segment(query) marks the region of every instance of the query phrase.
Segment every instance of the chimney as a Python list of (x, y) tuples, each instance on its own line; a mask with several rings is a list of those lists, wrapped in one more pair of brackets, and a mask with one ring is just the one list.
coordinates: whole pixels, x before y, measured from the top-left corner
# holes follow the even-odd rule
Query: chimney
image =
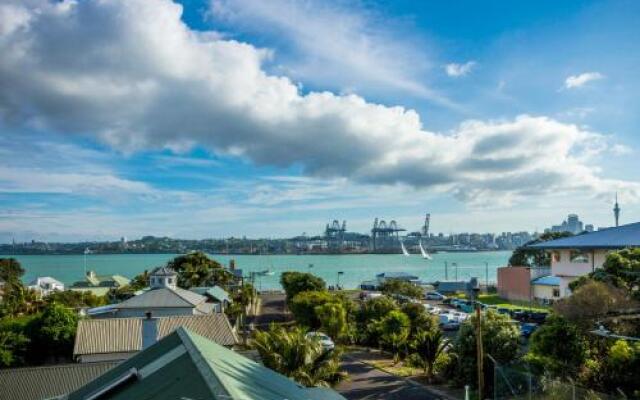
[(158, 331), (157, 326), (157, 319), (152, 317), (152, 313), (148, 311), (145, 314), (146, 318), (142, 320), (142, 351), (154, 344), (157, 340)]

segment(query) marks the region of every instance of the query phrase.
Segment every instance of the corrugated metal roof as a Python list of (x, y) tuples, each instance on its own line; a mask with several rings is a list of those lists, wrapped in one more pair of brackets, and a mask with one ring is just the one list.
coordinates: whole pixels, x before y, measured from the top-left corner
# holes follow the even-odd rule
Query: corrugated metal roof
[(300, 400), (345, 400), (342, 396), (330, 389), (307, 388), (284, 376), (184, 328), (180, 328), (174, 333), (122, 363), (112, 370), (69, 395), (69, 400), (79, 400), (111, 384), (134, 368), (142, 373), (142, 379), (133, 380), (117, 388), (119, 397), (124, 398), (203, 398), (220, 398), (240, 400), (254, 399), (269, 400), (293, 399)]
[(618, 249), (630, 247), (640, 247), (640, 223), (634, 223), (617, 227), (604, 229), (593, 232), (534, 244), (527, 246), (528, 248), (539, 249)]
[(225, 290), (218, 286), (211, 287), (193, 287), (188, 290), (198, 294), (210, 297), (221, 302), (224, 301), (228, 302), (232, 302), (228, 294)]
[(533, 280), (531, 283), (534, 285), (551, 286), (559, 286), (561, 281), (560, 277), (554, 276), (545, 276)]
[[(109, 319), (87, 319), (79, 321), (74, 347), (74, 357), (79, 355), (113, 353), (123, 353), (136, 352), (142, 350), (142, 318), (111, 318)], [(180, 316), (157, 318), (158, 330), (158, 340), (166, 336), (179, 327), (183, 326), (222, 345), (229, 346), (236, 344), (238, 340), (225, 314), (221, 313), (199, 316)]]
[(38, 400), (51, 398), (69, 393), (79, 388), (116, 366), (119, 362), (99, 362), (101, 363), (70, 364), (28, 368), (8, 369), (0, 370), (0, 400)]
[(200, 295), (181, 288), (171, 288), (165, 287), (150, 290), (138, 295), (118, 304), (116, 308), (121, 309), (125, 309), (138, 308), (142, 309), (157, 308), (175, 308), (194, 307), (206, 301), (206, 297)]

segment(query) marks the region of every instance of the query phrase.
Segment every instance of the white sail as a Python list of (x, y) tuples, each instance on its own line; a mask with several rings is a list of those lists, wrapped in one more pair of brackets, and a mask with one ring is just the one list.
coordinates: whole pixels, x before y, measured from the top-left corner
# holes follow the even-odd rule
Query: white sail
[(425, 250), (420, 241), (419, 243), (419, 247), (423, 258), (426, 259), (431, 260), (432, 258)]
[(410, 256), (410, 254), (405, 247), (403, 242), (401, 239), (400, 242), (402, 251), (405, 256)]

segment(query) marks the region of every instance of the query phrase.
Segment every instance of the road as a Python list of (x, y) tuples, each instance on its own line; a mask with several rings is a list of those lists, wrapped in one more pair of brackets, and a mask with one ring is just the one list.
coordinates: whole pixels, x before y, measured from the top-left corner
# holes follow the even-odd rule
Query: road
[(266, 294), (264, 293), (259, 295), (261, 300), (260, 314), (257, 316), (252, 318), (249, 322), (254, 324), (255, 328), (266, 328), (272, 322), (280, 323), (291, 321), (291, 315), (286, 313), (285, 294), (272, 293)]
[(343, 368), (349, 375), (349, 379), (339, 384), (335, 389), (346, 398), (350, 400), (433, 400), (442, 398), (433, 393), (423, 386), (411, 382), (405, 379), (387, 373), (373, 367), (363, 362), (366, 360), (366, 355), (358, 353), (351, 353), (344, 356), (343, 363)]

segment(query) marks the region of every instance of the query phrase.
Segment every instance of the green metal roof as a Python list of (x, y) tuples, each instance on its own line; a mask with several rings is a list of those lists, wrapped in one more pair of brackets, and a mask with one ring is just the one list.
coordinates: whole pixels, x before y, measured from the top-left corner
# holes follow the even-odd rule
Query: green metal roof
[(232, 301), (228, 294), (225, 290), (218, 286), (211, 287), (193, 287), (188, 290), (198, 294), (210, 297), (221, 302), (225, 301), (231, 303)]
[(136, 355), (69, 396), (69, 400), (82, 399), (114, 384), (117, 389), (103, 394), (103, 399), (172, 399), (181, 398), (204, 399), (224, 399), (247, 400), (251, 399), (272, 400), (345, 400), (342, 396), (332, 390), (323, 388), (307, 388), (290, 379), (214, 342), (180, 327), (173, 334), (169, 335), (154, 345)]

